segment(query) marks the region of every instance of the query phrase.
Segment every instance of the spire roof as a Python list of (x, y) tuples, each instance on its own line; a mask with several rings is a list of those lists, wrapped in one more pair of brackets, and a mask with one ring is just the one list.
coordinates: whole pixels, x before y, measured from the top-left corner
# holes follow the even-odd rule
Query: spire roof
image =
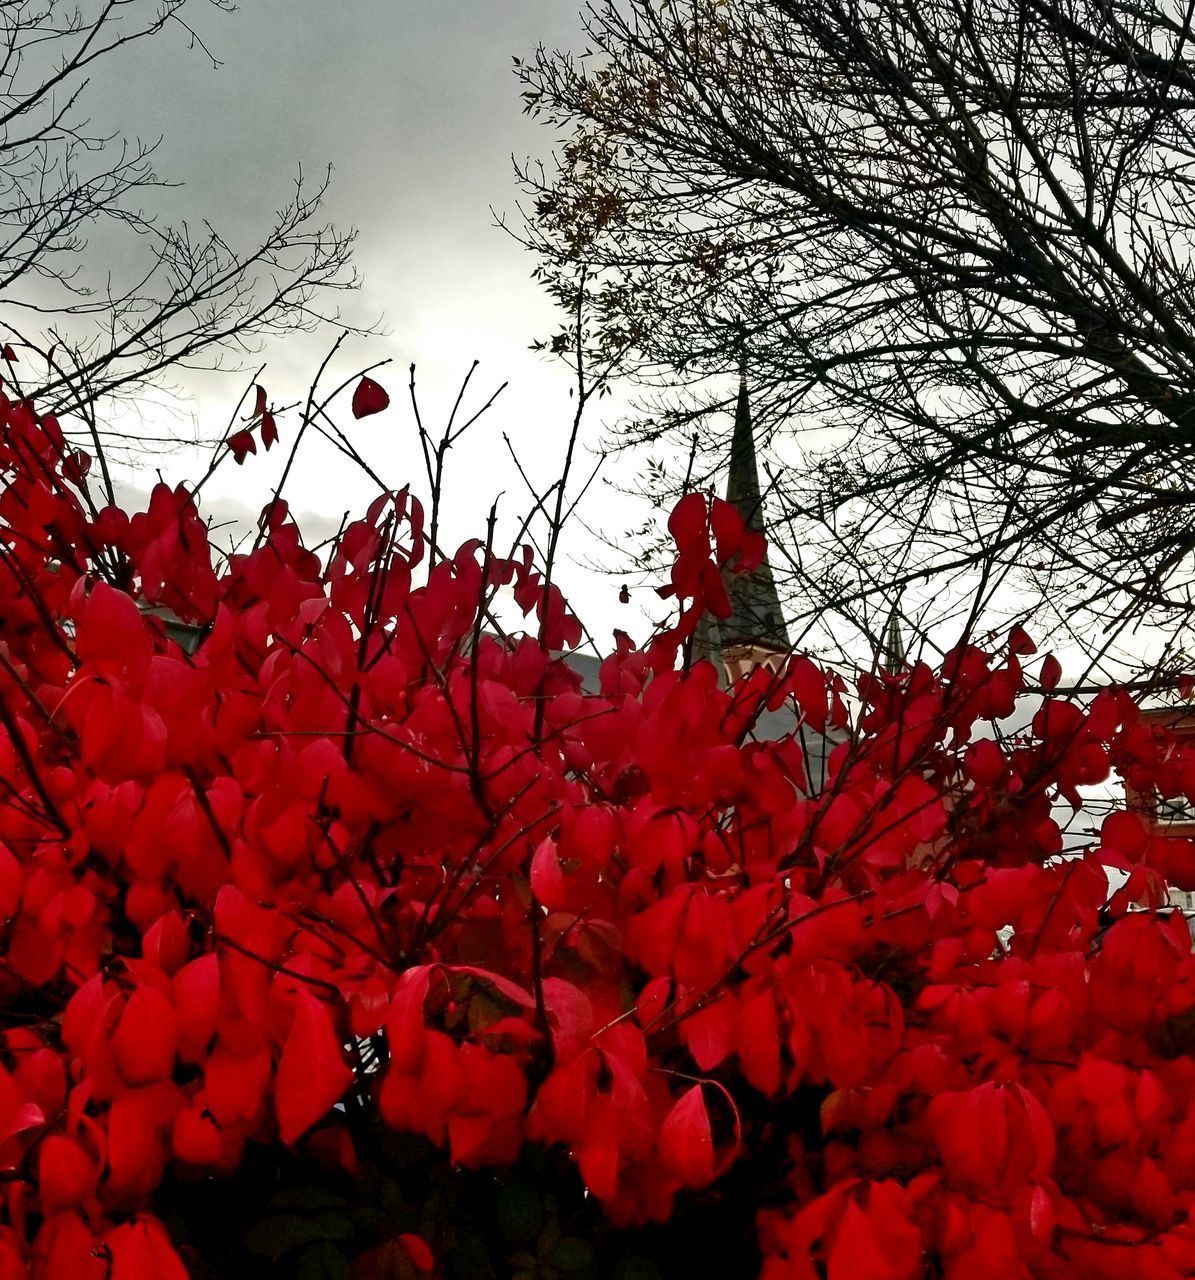
[[(739, 645), (750, 645), (786, 653), (790, 646), (771, 566), (766, 556), (761, 565), (749, 574), (727, 574), (727, 588), (733, 613), (718, 623), (718, 637), (722, 648)], [(753, 424), (751, 416), (747, 382), (746, 360), (744, 355), (740, 360), (740, 374), (725, 499), (734, 505), (748, 526), (762, 533), (767, 532), (758, 472)]]
[(731, 446), (726, 499), (736, 507), (747, 524), (760, 532), (764, 532), (764, 520), (748, 391), (746, 362), (745, 357), (740, 357), (739, 384)]
[(895, 675), (905, 671), (908, 665), (906, 648), (900, 625), (899, 599), (892, 604), (884, 629), (878, 654), (878, 665), (881, 670), (889, 674)]

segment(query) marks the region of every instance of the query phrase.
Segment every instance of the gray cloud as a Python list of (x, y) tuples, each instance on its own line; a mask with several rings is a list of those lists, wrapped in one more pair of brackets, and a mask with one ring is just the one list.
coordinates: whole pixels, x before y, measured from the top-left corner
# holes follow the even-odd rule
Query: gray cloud
[[(112, 60), (93, 81), (88, 108), (95, 128), (161, 141), (155, 161), (162, 175), (183, 185), (158, 194), (162, 217), (212, 222), (235, 246), (248, 244), (288, 195), (299, 164), (315, 179), (329, 162), (335, 170), (327, 207), (331, 220), (359, 228), (356, 261), (365, 281), (360, 294), (343, 299), (350, 320), (366, 324), (384, 313), (388, 336), (346, 345), (341, 373), (388, 356), (395, 363), (378, 376), (393, 392), (394, 413), (350, 427), (388, 482), (418, 481), (423, 464), (405, 405), (406, 365), (417, 362), (427, 420), (441, 421), (471, 360), (479, 358), (476, 404), (503, 379), (512, 382), (488, 421), (452, 459), (448, 540), (472, 535), (497, 492), (512, 520), (527, 499), (500, 437), (507, 431), (538, 485), (554, 478), (572, 408), (565, 374), (526, 348), (556, 322), (550, 306), (530, 277), (533, 259), (494, 225), (489, 206), (512, 210), (517, 196), (509, 155), (546, 154), (552, 135), (523, 116), (510, 56), (530, 53), (537, 44), (575, 45), (580, 29), (576, 11), (562, 0), (404, 0), (254, 0), (232, 15), (201, 7), (187, 11), (220, 66), (216, 69), (180, 26)], [(335, 528), (343, 510), (368, 499), (370, 487), (323, 449), (314, 450), (287, 487), (294, 505)], [(326, 335), (289, 338), (262, 351), (267, 389), (281, 403), (299, 398), (331, 339)], [(277, 452), (239, 469), (225, 467), (204, 498), (213, 512), (255, 513), (278, 473)], [(178, 378), (206, 433), (222, 429), (245, 383), (238, 375), (183, 376)], [(570, 589), (608, 622), (633, 626), (625, 610), (607, 610), (618, 586), (576, 569)], [(586, 511), (592, 523), (628, 526), (637, 519), (598, 485)], [(184, 450), (159, 461), (168, 479), (195, 473), (196, 456)]]

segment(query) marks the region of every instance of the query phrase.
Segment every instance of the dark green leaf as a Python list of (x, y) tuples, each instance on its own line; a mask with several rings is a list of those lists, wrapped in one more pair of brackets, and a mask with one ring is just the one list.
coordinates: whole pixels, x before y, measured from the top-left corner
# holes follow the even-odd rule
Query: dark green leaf
[(318, 1214), (315, 1220), (323, 1239), (330, 1241), (340, 1241), (353, 1239), (355, 1233), (352, 1220), (346, 1213), (329, 1211)]
[(280, 1191), (271, 1199), (269, 1206), (272, 1211), (287, 1210), (297, 1212), (312, 1212), (322, 1210), (349, 1208), (349, 1202), (342, 1197), (321, 1186), (309, 1185), (290, 1188)]
[(504, 1239), (511, 1244), (526, 1243), (539, 1235), (543, 1219), (543, 1205), (539, 1189), (525, 1179), (514, 1179), (506, 1183), (499, 1194), (496, 1210), (497, 1226)]
[(296, 1273), (296, 1280), (350, 1280), (351, 1270), (349, 1261), (339, 1249), (328, 1241), (310, 1246), (301, 1256)]
[(657, 1266), (649, 1259), (640, 1255), (629, 1255), (620, 1260), (613, 1273), (612, 1280), (661, 1280), (661, 1274)]
[(484, 1243), (478, 1236), (462, 1234), (458, 1235), (448, 1257), (449, 1273), (453, 1280), (495, 1280), (495, 1273), (487, 1250)]
[(564, 1237), (556, 1244), (551, 1256), (552, 1263), (566, 1273), (579, 1271), (591, 1265), (594, 1261), (594, 1254), (591, 1244), (579, 1237)]
[(323, 1234), (315, 1220), (292, 1215), (274, 1215), (262, 1219), (247, 1229), (243, 1237), (246, 1248), (252, 1253), (275, 1259), (294, 1249), (324, 1239)]

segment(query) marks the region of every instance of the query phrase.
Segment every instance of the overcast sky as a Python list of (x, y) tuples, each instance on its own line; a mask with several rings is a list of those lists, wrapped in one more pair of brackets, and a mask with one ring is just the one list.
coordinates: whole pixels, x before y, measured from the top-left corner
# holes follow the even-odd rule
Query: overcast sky
[[(330, 162), (335, 170), (327, 211), (334, 222), (359, 229), (356, 259), (365, 287), (345, 301), (350, 318), (364, 323), (383, 316), (387, 335), (350, 346), (344, 371), (391, 356), (395, 363), (377, 375), (393, 394), (393, 410), (354, 429), (388, 481), (419, 481), (422, 465), (406, 399), (407, 365), (417, 362), (426, 422), (439, 422), (472, 360), (479, 359), (475, 404), (503, 380), (512, 384), (453, 461), (451, 539), (480, 534), (488, 505), (501, 489), (510, 515), (524, 508), (525, 493), (500, 438), (507, 432), (538, 483), (554, 478), (572, 413), (566, 371), (527, 350), (532, 339), (550, 333), (556, 322), (550, 305), (530, 277), (535, 259), (495, 226), (491, 207), (513, 213), (517, 196), (510, 155), (549, 155), (554, 135), (523, 116), (511, 55), (529, 55), (537, 45), (577, 47), (580, 21), (568, 0), (254, 0), (233, 14), (195, 10), (199, 30), (221, 66), (214, 68), (180, 28), (138, 47), (97, 75), (89, 105), (94, 123), (145, 139), (162, 138), (156, 162), (161, 174), (186, 184), (162, 198), (169, 217), (208, 218), (234, 243), (248, 243), (286, 198), (299, 164), (313, 177)], [(343, 511), (367, 501), (369, 492), (315, 449), (290, 491), (296, 507), (320, 513), (335, 527)], [(267, 390), (280, 402), (300, 396), (330, 339), (328, 334), (265, 349)], [(602, 639), (615, 624), (643, 634), (638, 609), (615, 604), (618, 583), (570, 567), (571, 594)], [(244, 382), (231, 376), (190, 382), (194, 408), (207, 430), (226, 421)], [(257, 505), (276, 455), (226, 469), (216, 493)], [(614, 534), (643, 517), (640, 511), (598, 485), (583, 514)], [(569, 544), (582, 559), (593, 546), (579, 526)], [(167, 474), (194, 467), (181, 458), (164, 463)], [(591, 442), (599, 435), (596, 416), (587, 429)]]

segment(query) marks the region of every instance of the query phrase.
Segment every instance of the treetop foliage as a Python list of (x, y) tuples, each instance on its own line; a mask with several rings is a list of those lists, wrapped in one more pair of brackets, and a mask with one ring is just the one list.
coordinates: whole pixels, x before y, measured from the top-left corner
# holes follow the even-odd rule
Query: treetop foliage
[(1195, 347), (1191, 204), (1195, 68), (1191, 10), (1175, 0), (927, 0), (664, 0), (602, 1), (585, 13), (587, 48), (580, 56), (543, 49), (517, 66), (528, 108), (563, 134), (553, 165), (520, 169), (529, 200), (524, 238), (540, 253), (549, 280), (584, 263), (602, 287), (598, 344), (630, 344), (626, 367), (662, 393), (625, 427), (624, 444), (671, 437), (682, 460), (697, 429), (708, 472), (725, 454), (712, 409), (729, 405), (710, 375), (728, 373), (745, 342), (760, 427), (801, 444), (785, 450), (773, 492), (794, 610), (857, 612), (859, 597), (922, 581), (941, 585), (978, 567), (1017, 578), (1028, 599), (1069, 625), (1074, 605), (1112, 628), (1141, 615), (1179, 629), (1190, 621), (1192, 378)]

